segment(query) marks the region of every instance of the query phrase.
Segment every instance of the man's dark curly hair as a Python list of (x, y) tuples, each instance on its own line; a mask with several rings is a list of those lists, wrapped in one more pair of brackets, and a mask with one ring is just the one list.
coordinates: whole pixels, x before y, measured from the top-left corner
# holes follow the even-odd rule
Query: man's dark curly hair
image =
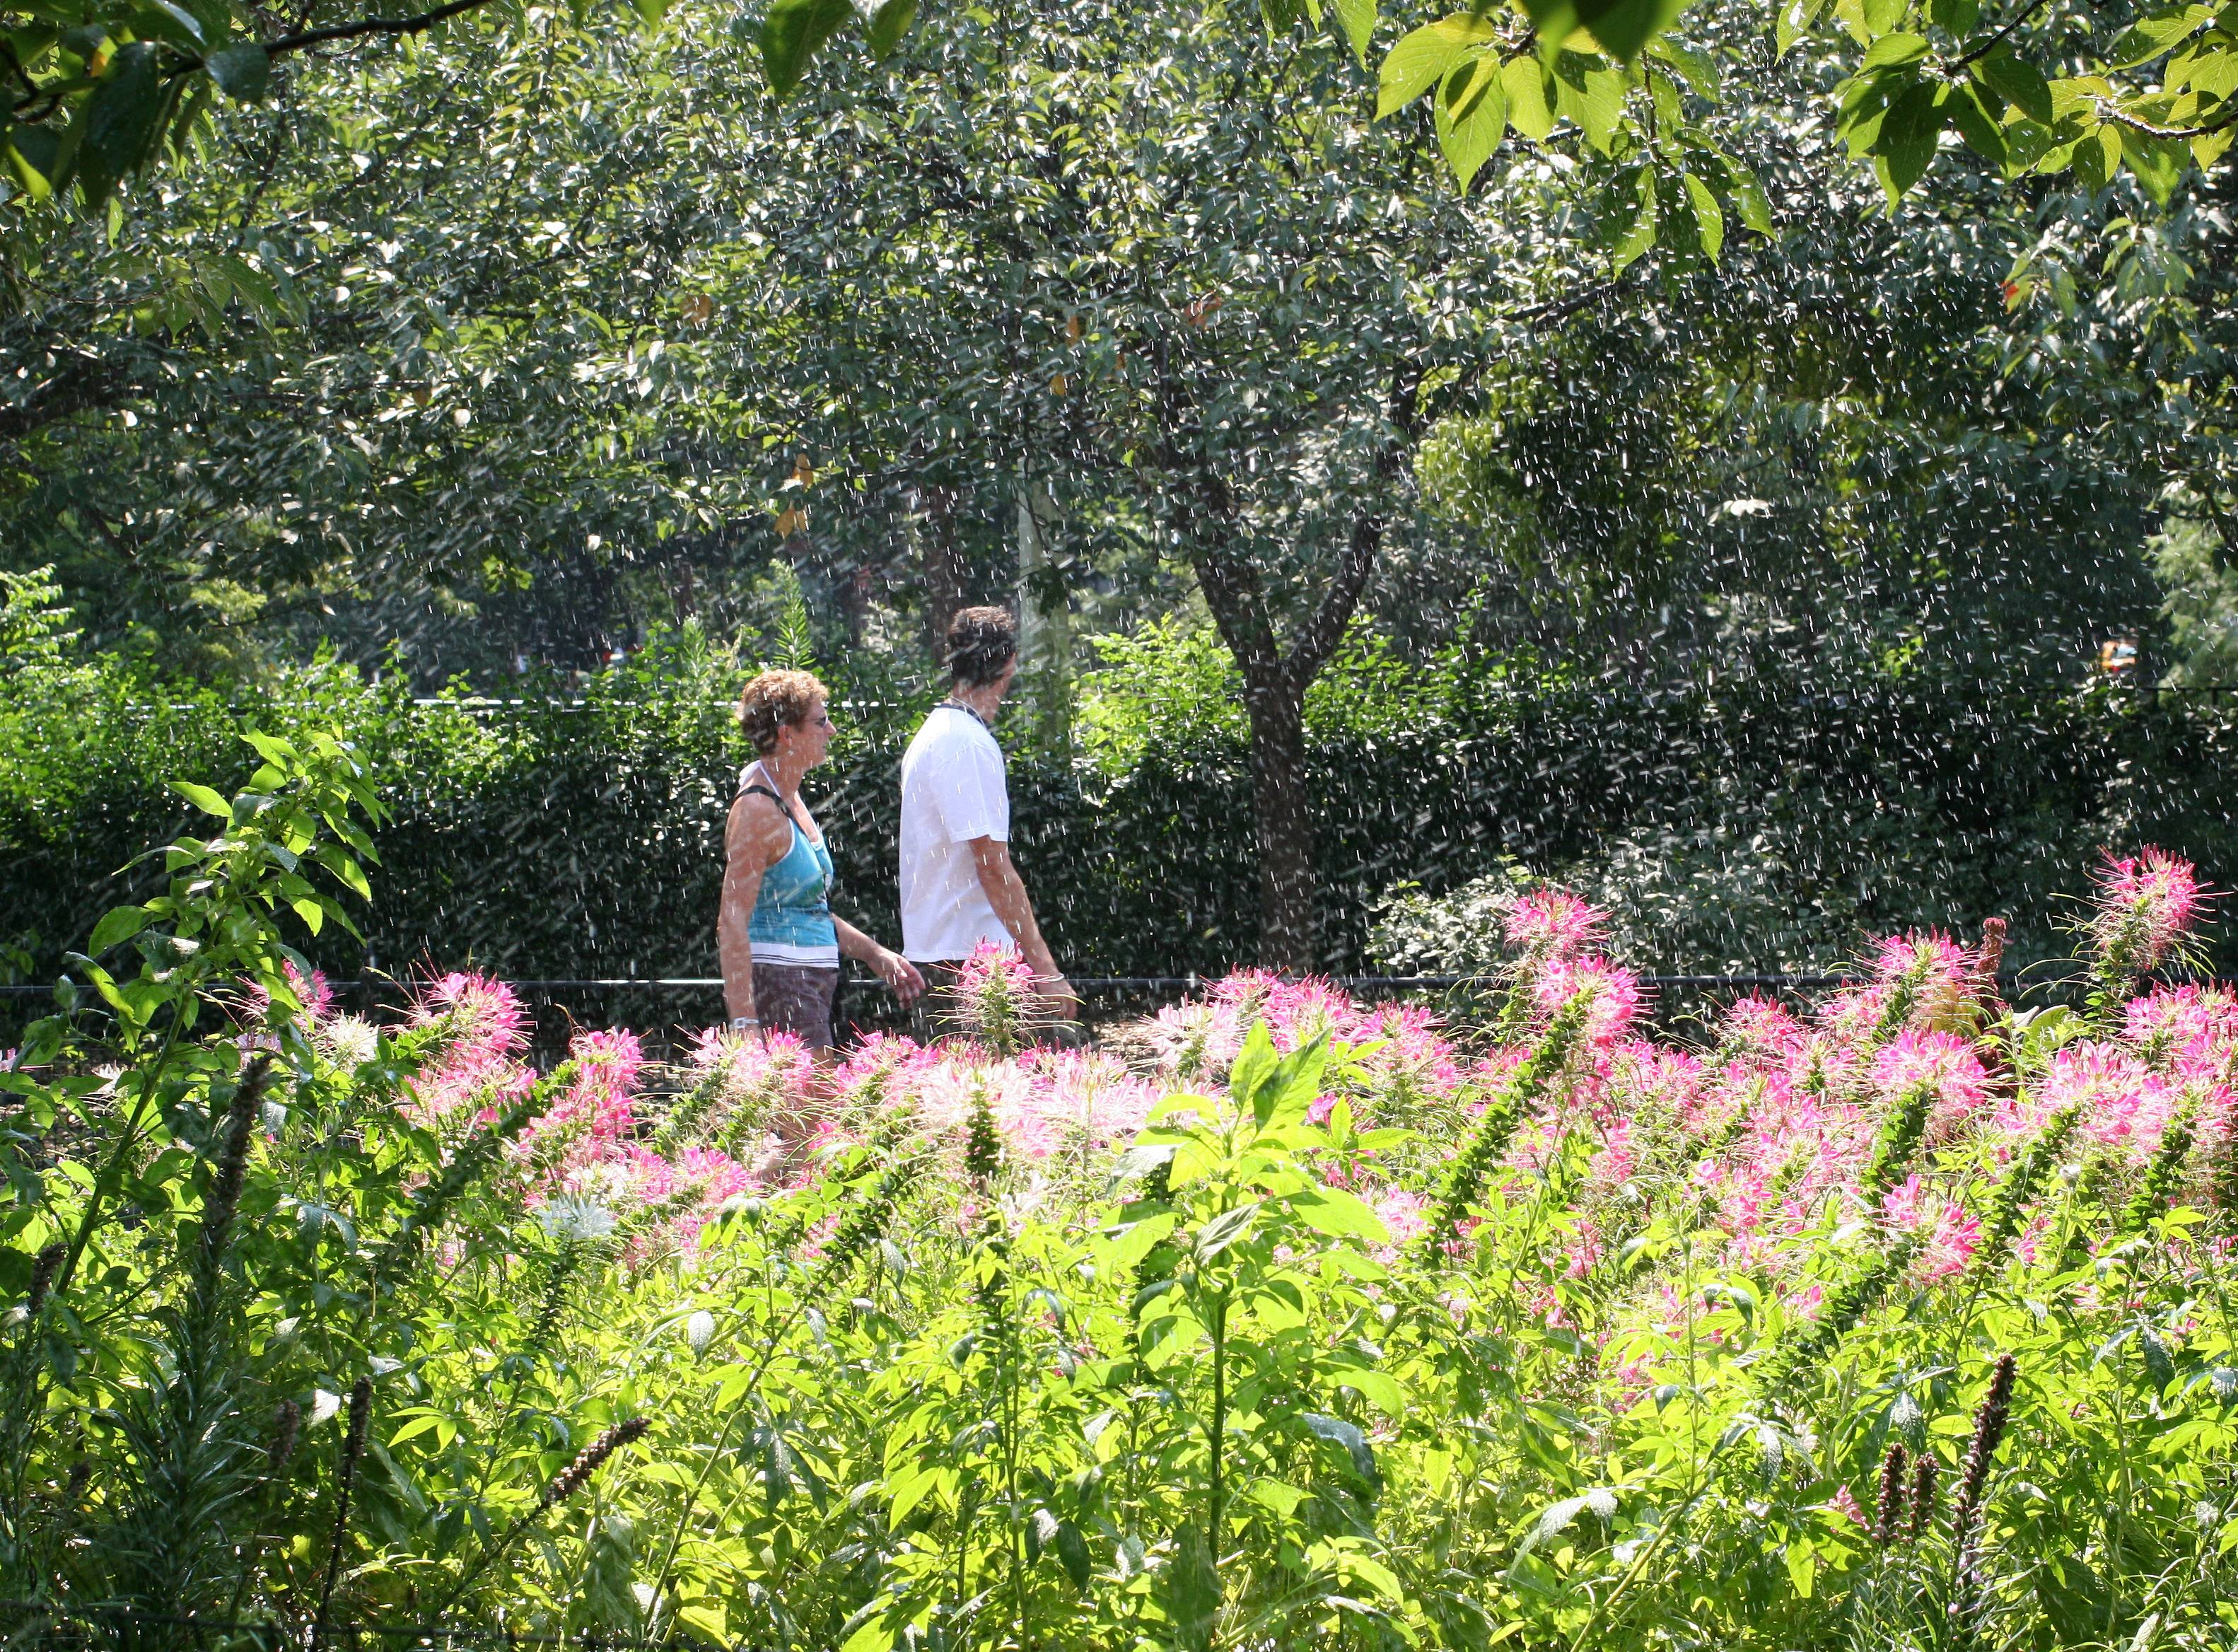
[(958, 611), (948, 625), (946, 660), (958, 687), (979, 687), (996, 681), (1016, 657), (1018, 650), (1016, 623), (1005, 609), (995, 607), (973, 607)]

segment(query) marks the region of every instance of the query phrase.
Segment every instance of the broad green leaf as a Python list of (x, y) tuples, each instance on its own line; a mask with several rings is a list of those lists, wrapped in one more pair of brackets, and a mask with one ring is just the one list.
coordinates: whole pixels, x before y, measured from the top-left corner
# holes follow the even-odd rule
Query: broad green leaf
[(2156, 204), (2166, 205), (2186, 169), (2183, 147), (2180, 143), (2155, 138), (2128, 129), (2119, 129), (2123, 159)]
[(134, 31), (142, 38), (164, 40), (190, 52), (200, 52), (208, 40), (202, 22), (192, 12), (169, 0), (142, 0), (133, 21)]
[(1367, 54), (1378, 17), (1378, 0), (1334, 0), (1334, 10), (1338, 23), (1358, 62), (1364, 67), (1367, 62)]
[(1385, 1371), (1366, 1367), (1338, 1369), (1333, 1375), (1333, 1380), (1341, 1386), (1350, 1387), (1386, 1416), (1395, 1418), (1404, 1416), (1407, 1408), (1404, 1392), (1396, 1380)]
[(233, 814), (232, 804), (212, 788), (195, 782), (175, 780), (169, 783), (169, 788), (205, 813), (222, 820), (230, 821)]
[(1863, 70), (1906, 65), (1922, 61), (1927, 55), (1928, 43), (1923, 36), (1910, 33), (1896, 33), (1877, 39), (1867, 53), (1861, 65)]
[(1669, 27), (1685, 10), (1687, 0), (1580, 0), (1576, 8), (1579, 21), (1611, 55), (1627, 63), (1639, 56), (1646, 44)]
[(88, 945), (88, 954), (97, 956), (142, 932), (154, 917), (143, 906), (112, 907), (96, 924)]
[(2205, 5), (2195, 5), (2151, 14), (2132, 24), (2116, 42), (2103, 60), (2106, 68), (2116, 70), (2132, 68), (2162, 56), (2213, 18), (2214, 9)]
[(2102, 124), (2095, 125), (2076, 142), (2069, 163), (2078, 181), (2088, 189), (2103, 189), (2117, 173), (2122, 162), (2122, 146), (2119, 130)]
[(838, 28), (857, 16), (850, 0), (773, 0), (762, 23), (760, 45), (766, 71), (773, 93), (781, 100), (795, 91), (815, 55)]
[(914, 23), (919, 10), (919, 0), (882, 0), (872, 16), (867, 32), (869, 48), (874, 56), (884, 57), (894, 51)]
[(1941, 105), (1947, 89), (1923, 82), (1911, 85), (1888, 111), (1872, 149), (1877, 170), (1893, 205), (1923, 176), (1932, 161), (1942, 122)]
[(1047, 1545), (1055, 1553), (1066, 1575), (1076, 1591), (1086, 1591), (1093, 1576), (1092, 1556), (1083, 1535), (1070, 1520), (1059, 1522)]
[(447, 1443), (450, 1434), (455, 1434), (455, 1427), (442, 1415), (427, 1410), (413, 1417), (389, 1437), (388, 1443), (392, 1447), (404, 1443), (424, 1434), (436, 1432), (442, 1436), (438, 1443)]
[(1816, 1551), (1811, 1545), (1798, 1538), (1790, 1540), (1784, 1549), (1785, 1566), (1798, 1597), (1808, 1601), (1813, 1595), (1817, 1567)]
[(1715, 63), (1707, 54), (1672, 36), (1665, 36), (1649, 47), (1649, 54), (1673, 66), (1695, 94), (1713, 103), (1718, 102), (1722, 90)]
[(204, 63), (212, 80), (230, 97), (240, 102), (259, 102), (264, 96), (269, 83), (271, 62), (268, 51), (261, 44), (251, 43), (232, 46), (211, 55)]
[(2000, 47), (1971, 65), (1971, 73), (2033, 120), (2048, 124), (2056, 118), (2050, 89), (2039, 70), (2008, 48)]
[(1542, 141), (1551, 134), (1556, 120), (1550, 101), (1550, 77), (1540, 61), (1526, 54), (1512, 58), (1500, 71), (1501, 86), (1506, 100), (1507, 119), (1519, 133), (1533, 141)]
[[(1597, 69), (1583, 73), (1573, 96), (1558, 96), (1558, 112), (1576, 122), (1592, 146), (1605, 156), (1612, 152), (1615, 134), (1621, 121), (1627, 88), (1623, 74), (1614, 70)], [(1569, 90), (1558, 77), (1558, 83)]]
[(678, 1621), (699, 1631), (716, 1645), (730, 1644), (726, 1609), (720, 1600), (704, 1596), (679, 1604), (677, 1609)]
[(1623, 229), (1616, 236), (1612, 248), (1613, 267), (1619, 274), (1655, 244), (1658, 223), (1658, 203), (1652, 172), (1644, 169), (1638, 174), (1633, 207)]
[(1194, 1243), (1194, 1253), (1199, 1262), (1208, 1262), (1215, 1257), (1244, 1235), (1259, 1212), (1260, 1205), (1255, 1201), (1222, 1212), (1205, 1224), (1199, 1231)]
[[(64, 148), (61, 134), (48, 128), (17, 126), (9, 133), (7, 156), (15, 179), (36, 202), (47, 200), (64, 179), (69, 156)], [(73, 123), (70, 131), (82, 132), (82, 127)]]
[(1223, 1596), (1218, 1571), (1199, 1523), (1193, 1521), (1182, 1525), (1163, 1580), (1164, 1603), (1177, 1643), (1190, 1652), (1208, 1652)]
[(1775, 44), (1777, 56), (1784, 57), (1798, 40), (1809, 32), (1826, 10), (1828, 0), (1778, 0), (1775, 23)]
[(1971, 82), (1954, 86), (1945, 105), (1953, 124), (1976, 152), (2003, 170), (2008, 163), (2010, 152), (2003, 128), (1990, 110), (1983, 106), (1981, 89)]
[(146, 162), (162, 123), (170, 96), (158, 74), (156, 44), (145, 41), (130, 43), (118, 50), (85, 116), (85, 132), (78, 163), (78, 174), (89, 203), (103, 202), (116, 184)]
[(1346, 1420), (1322, 1414), (1306, 1412), (1300, 1414), (1300, 1420), (1312, 1434), (1341, 1448), (1355, 1474), (1371, 1487), (1381, 1487), (1381, 1478), (1372, 1446), (1358, 1426)]
[(1344, 1189), (1318, 1184), (1288, 1200), (1288, 1209), (1314, 1230), (1332, 1237), (1361, 1238), (1376, 1244), (1387, 1243), (1390, 1236), (1384, 1224), (1367, 1204)]
[(1752, 169), (1721, 153), (1718, 157), (1724, 169), (1744, 226), (1767, 237), (1774, 232), (1770, 206), (1761, 183)]
[(1494, 33), (1489, 23), (1462, 14), (1416, 28), (1400, 39), (1386, 56), (1380, 69), (1376, 118), (1381, 119), (1409, 104), (1443, 80), (1459, 56), (1472, 47), (1489, 41)]
[(1274, 1079), (1281, 1061), (1264, 1022), (1255, 1020), (1246, 1033), (1243, 1044), (1230, 1068), (1228, 1084), (1230, 1096), (1238, 1108), (1253, 1115), (1263, 1125), (1262, 1093)]
[(1701, 248), (1714, 263), (1720, 258), (1724, 242), (1724, 213), (1712, 191), (1703, 180), (1690, 171), (1681, 174), (1693, 210)]

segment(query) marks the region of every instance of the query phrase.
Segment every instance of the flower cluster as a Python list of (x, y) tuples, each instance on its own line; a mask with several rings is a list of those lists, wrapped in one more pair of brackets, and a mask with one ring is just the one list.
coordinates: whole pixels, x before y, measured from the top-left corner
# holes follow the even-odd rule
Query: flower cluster
[[(1592, 950), (1606, 921), (1573, 896), (1544, 889), (1515, 901), (1504, 919), (1511, 957), (1481, 1044), (1471, 1048), (1421, 1005), (1358, 1003), (1327, 982), (1243, 970), (1081, 1051), (1032, 1047), (1032, 979), (1015, 955), (983, 951), (963, 971), (959, 997), (978, 1006), (967, 1032), (930, 1044), (874, 1035), (824, 1069), (793, 1039), (702, 1032), (664, 1065), (629, 1032), (579, 1032), (564, 1069), (538, 1089), (523, 1005), (502, 983), (467, 972), (427, 979), (406, 1019), (424, 1052), (405, 1110), (454, 1139), (533, 1092), (543, 1108), (508, 1149), (538, 1200), (610, 1212), (628, 1255), (689, 1244), (725, 1201), (798, 1187), (852, 1145), (947, 1163), (960, 1190), (973, 1121), (998, 1138), (1003, 1173), (1027, 1189), (1093, 1188), (1162, 1097), (1179, 1090), (1215, 1097), (1255, 1024), (1287, 1053), (1321, 1038), (1336, 1052), (1310, 1117), (1404, 1127), (1384, 1151), (1331, 1147), (1322, 1170), (1374, 1209), (1389, 1236), (1386, 1256), (1466, 1257), (1480, 1197), (1503, 1176), (1522, 1189), (1559, 1182), (1559, 1217), (1547, 1228), (1546, 1277), (1524, 1292), (1551, 1320), (1578, 1326), (1579, 1302), (1597, 1292), (1604, 1345), (1670, 1329), (1701, 1307), (1625, 1276), (1619, 1259), (1649, 1211), (1672, 1211), (1703, 1264), (1768, 1284), (1791, 1324), (1852, 1310), (1865, 1287), (1828, 1284), (1818, 1262), (1830, 1234), (1855, 1235), (1874, 1280), (1923, 1286), (2037, 1252), (2058, 1201), (2085, 1183), (2101, 1211), (2119, 1211), (2174, 1190), (2196, 1200), (2238, 1183), (2238, 998), (2217, 987), (2162, 985), (2071, 1019), (2057, 1038), (2023, 1038), (1996, 996), (1995, 932), (1972, 951), (1940, 932), (1890, 936), (1870, 950), (1859, 977), (1811, 1006), (1745, 996), (1685, 1044), (1652, 1035), (1637, 979)], [(2149, 851), (2109, 871), (2097, 939), (2131, 960), (2162, 958), (2196, 912), (2196, 884), (2186, 865)], [(301, 984), (314, 1038), (340, 1050), (348, 1025), (315, 980)]]

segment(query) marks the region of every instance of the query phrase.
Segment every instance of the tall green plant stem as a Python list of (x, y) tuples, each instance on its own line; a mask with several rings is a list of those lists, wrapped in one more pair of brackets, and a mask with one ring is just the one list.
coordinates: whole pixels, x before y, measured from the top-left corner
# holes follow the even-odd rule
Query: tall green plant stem
[(129, 1152), (136, 1144), (160, 1081), (175, 1054), (186, 1018), (175, 1010), (154, 1065), (146, 1070), (134, 1107), (117, 1141), (96, 1178), (51, 1290), (57, 1297), (68, 1289), (81, 1257), (98, 1224), (104, 1204), (116, 1193)]
[(1570, 1644), (1567, 1652), (1583, 1652), (1596, 1628), (1657, 1554), (1671, 1534), (1685, 1523), (1693, 1509), (1714, 1485), (1716, 1463), (1728, 1447), (1729, 1440), (1722, 1437), (1701, 1464), (1702, 1483), (1687, 1496), (1669, 1521), (1665, 1522), (1619, 1579), (1617, 1584), (1601, 1599)]
[[(651, 1594), (647, 1621), (659, 1610), (684, 1535), (716, 1463), (720, 1461), (738, 1422), (795, 1324), (823, 1286), (851, 1262), (857, 1248), (873, 1236), (897, 1197), (904, 1175), (915, 1168), (915, 1158), (904, 1157), (888, 1169), (867, 1199), (844, 1221), (831, 1237), (823, 1266), (805, 1287), (793, 1293), (790, 1306), (770, 1334), (760, 1357), (735, 1402), (715, 1444), (695, 1476), (665, 1549)], [(773, 1290), (768, 1270), (771, 1257), (765, 1253), (764, 1284), (765, 1297)]]
[(1228, 1403), (1225, 1363), (1228, 1316), (1230, 1304), (1228, 1291), (1224, 1288), (1214, 1299), (1209, 1329), (1213, 1351), (1212, 1368), (1213, 1397), (1208, 1441), (1209, 1456), (1208, 1522), (1208, 1555), (1215, 1579), (1218, 1579), (1223, 1538), (1225, 1496), (1224, 1443)]

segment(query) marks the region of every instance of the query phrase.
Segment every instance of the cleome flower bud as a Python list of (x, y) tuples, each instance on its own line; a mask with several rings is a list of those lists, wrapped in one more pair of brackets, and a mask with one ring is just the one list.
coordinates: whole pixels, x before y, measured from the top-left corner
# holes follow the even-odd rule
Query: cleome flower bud
[(539, 1511), (546, 1510), (574, 1495), (613, 1453), (645, 1435), (651, 1427), (647, 1418), (632, 1418), (605, 1430), (553, 1479), (540, 1498)]

